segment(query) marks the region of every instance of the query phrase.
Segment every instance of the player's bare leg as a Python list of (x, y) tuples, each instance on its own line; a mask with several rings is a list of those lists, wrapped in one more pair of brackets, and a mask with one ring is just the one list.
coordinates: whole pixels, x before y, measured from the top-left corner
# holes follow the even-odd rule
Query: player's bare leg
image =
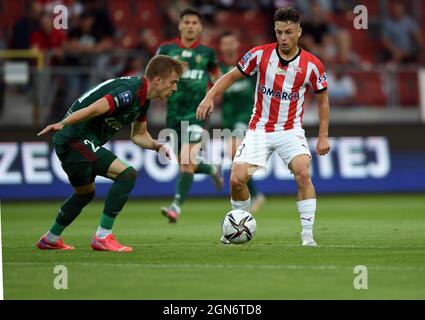
[(256, 169), (256, 166), (251, 164), (245, 163), (237, 163), (233, 162), (230, 180), (231, 198), (232, 208), (244, 210), (250, 212), (250, 196), (247, 184), (248, 181)]
[[(251, 176), (247, 183), (247, 186), (250, 194), (251, 200), (251, 213), (254, 213), (258, 211), (265, 201), (265, 197), (262, 193), (258, 192), (254, 182)], [(240, 144), (241, 144), (243, 140), (235, 137), (233, 137), (230, 144), (229, 143), (230, 149), (231, 158), (234, 159), (235, 156), (238, 148)]]
[(137, 174), (136, 170), (123, 163), (120, 159), (115, 159), (110, 166), (107, 172), (107, 177), (115, 181), (108, 192), (105, 202), (103, 213), (96, 233), (92, 239), (91, 245), (94, 250), (103, 251), (129, 252), (133, 250), (131, 247), (120, 244), (115, 238), (112, 233), (112, 229), (115, 219), (122, 209), (128, 199), (129, 194), (134, 186)]
[(297, 206), (300, 218), (302, 229), (301, 235), (302, 239), (302, 244), (306, 246), (316, 246), (317, 244), (313, 239), (313, 229), (315, 217), (316, 205), (316, 193), (310, 177), (310, 166), (311, 158), (307, 155), (297, 155), (291, 162), (289, 166), (294, 175), (298, 190), (298, 199)]

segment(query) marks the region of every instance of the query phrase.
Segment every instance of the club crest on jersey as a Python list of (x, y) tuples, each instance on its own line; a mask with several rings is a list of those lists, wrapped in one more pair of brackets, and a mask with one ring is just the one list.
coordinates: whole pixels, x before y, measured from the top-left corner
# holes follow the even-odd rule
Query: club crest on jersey
[(202, 60), (202, 56), (198, 54), (198, 55), (195, 56), (195, 62), (198, 64), (200, 64)]
[(131, 104), (132, 98), (131, 92), (130, 91), (127, 91), (120, 93), (118, 97), (119, 102), (119, 106), (123, 106)]
[(299, 93), (297, 92), (286, 92), (278, 90), (276, 90), (276, 91), (271, 88), (259, 84), (257, 90), (259, 92), (260, 92), (265, 95), (272, 96), (272, 97), (277, 98), (281, 100), (286, 100), (297, 101), (299, 98)]
[(281, 75), (286, 75), (287, 71), (286, 73), (286, 70), (282, 69), (279, 67), (278, 66), (276, 73), (276, 74)]

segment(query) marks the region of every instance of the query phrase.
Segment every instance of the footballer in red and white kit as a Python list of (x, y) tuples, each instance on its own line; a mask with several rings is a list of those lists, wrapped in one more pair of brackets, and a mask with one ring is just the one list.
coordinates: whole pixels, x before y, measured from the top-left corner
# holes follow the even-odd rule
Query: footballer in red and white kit
[(304, 111), (305, 94), (310, 85), (316, 94), (327, 89), (326, 76), (323, 65), (317, 57), (298, 47), (298, 53), (289, 61), (280, 56), (277, 42), (256, 47), (246, 53), (236, 67), (246, 76), (257, 74), (257, 81), (254, 106), (247, 134), (236, 155), (234, 161), (250, 163), (258, 166), (265, 167), (268, 159), (273, 151), (277, 152), (288, 167), (294, 157), (301, 154), (306, 154), (311, 156), (302, 126), (302, 118)]
[[(330, 111), (327, 90), (326, 74), (323, 66), (318, 58), (298, 46), (298, 42), (302, 32), (300, 25), (300, 16), (297, 10), (291, 7), (277, 9), (274, 16), (275, 31), (277, 42), (256, 47), (245, 54), (236, 67), (221, 77), (209, 91), (197, 108), (197, 118), (204, 119), (214, 110), (214, 98), (222, 93), (241, 77), (257, 75), (255, 100), (248, 130), (244, 139), (240, 145), (233, 161), (230, 183), (231, 187), (231, 202), (233, 209), (250, 210), (250, 195), (246, 185), (255, 170), (265, 166), (272, 152), (276, 151), (294, 175), (297, 186), (297, 208), (300, 215), (302, 246), (317, 246), (316, 242), (313, 238), (313, 229), (316, 207), (316, 193), (309, 174), (310, 169), (311, 155), (302, 125), (305, 94), (310, 86), (315, 94), (319, 112), (319, 131), (316, 148), (317, 155), (326, 155), (330, 149), (328, 133)], [(221, 242), (226, 243), (223, 237)]]

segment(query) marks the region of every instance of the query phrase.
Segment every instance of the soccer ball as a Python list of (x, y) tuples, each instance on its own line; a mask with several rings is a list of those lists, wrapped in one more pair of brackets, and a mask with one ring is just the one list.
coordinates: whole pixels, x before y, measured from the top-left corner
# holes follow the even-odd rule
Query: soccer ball
[(233, 210), (228, 212), (224, 218), (222, 224), (222, 232), (224, 237), (229, 241), (234, 244), (242, 244), (247, 242), (251, 240), (255, 234), (256, 230), (256, 221), (250, 213), (243, 210)]

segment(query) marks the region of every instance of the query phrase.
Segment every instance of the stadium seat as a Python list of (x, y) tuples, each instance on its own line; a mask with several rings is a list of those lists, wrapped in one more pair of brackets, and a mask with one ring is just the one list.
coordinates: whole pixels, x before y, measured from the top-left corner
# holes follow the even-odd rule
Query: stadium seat
[(379, 72), (370, 71), (372, 72), (351, 72), (350, 75), (355, 79), (358, 94), (355, 100), (355, 104), (365, 106), (384, 107), (386, 103), (386, 97), (383, 88), (384, 84), (382, 82), (381, 76)]
[(419, 93), (418, 80), (418, 76), (416, 71), (405, 71), (399, 73), (397, 79), (397, 84), (399, 91), (399, 101), (401, 106), (406, 107), (417, 107), (419, 103)]

